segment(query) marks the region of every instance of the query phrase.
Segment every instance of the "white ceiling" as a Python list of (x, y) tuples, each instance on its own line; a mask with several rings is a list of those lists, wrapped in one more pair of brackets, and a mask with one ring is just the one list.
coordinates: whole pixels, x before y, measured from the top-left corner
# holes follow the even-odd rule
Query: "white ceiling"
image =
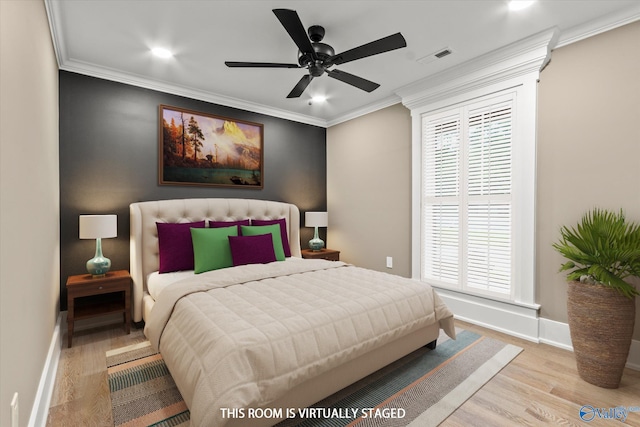
[[(194, 0), (45, 0), (60, 69), (108, 79), (321, 126), (328, 126), (400, 101), (396, 91), (407, 85), (552, 27), (561, 30), (558, 47), (640, 18), (640, 2), (636, 0), (541, 0), (523, 11), (509, 11), (506, 0), (338, 1)], [(302, 69), (242, 69), (225, 67), (224, 60), (239, 61), (297, 63), (297, 48), (272, 12), (274, 8), (295, 9), (305, 27), (315, 24), (325, 26), (326, 32), (323, 42), (332, 45), (338, 53), (400, 31), (408, 42), (405, 48), (334, 67), (381, 84), (377, 90), (368, 93), (326, 76), (314, 79), (300, 98), (287, 100), (286, 95), (306, 72)], [(446, 47), (454, 53), (435, 62), (423, 63), (417, 61)], [(153, 56), (149, 50), (158, 45), (174, 51), (174, 57), (164, 60)], [(309, 105), (310, 97), (317, 94), (326, 95), (327, 103)]]

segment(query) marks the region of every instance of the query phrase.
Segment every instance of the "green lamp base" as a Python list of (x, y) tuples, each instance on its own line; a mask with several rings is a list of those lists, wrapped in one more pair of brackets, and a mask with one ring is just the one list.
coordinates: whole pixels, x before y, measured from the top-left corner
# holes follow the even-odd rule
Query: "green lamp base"
[(102, 277), (110, 270), (111, 264), (111, 260), (107, 258), (102, 255), (101, 240), (100, 238), (96, 238), (96, 252), (94, 258), (87, 261), (86, 266), (88, 272), (94, 277)]
[(309, 241), (309, 248), (314, 251), (321, 251), (324, 246), (324, 242), (323, 240), (319, 238), (318, 231), (318, 227), (315, 227), (314, 238)]

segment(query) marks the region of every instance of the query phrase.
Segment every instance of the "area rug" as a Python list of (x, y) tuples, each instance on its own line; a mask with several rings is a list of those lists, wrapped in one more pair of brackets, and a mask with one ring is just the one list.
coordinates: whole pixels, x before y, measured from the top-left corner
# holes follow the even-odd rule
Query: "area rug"
[[(463, 330), (458, 330), (456, 340), (451, 340), (442, 333), (435, 350), (422, 348), (379, 371), (348, 387), (309, 408), (290, 408), (282, 415), (291, 417), (276, 425), (280, 427), (339, 427), (352, 426), (421, 427), (436, 426), (443, 421), (522, 351), (519, 347)], [(153, 352), (148, 342), (108, 352), (107, 357), (108, 374), (114, 422), (114, 426), (188, 426), (189, 413), (160, 355)]]
[(147, 426), (159, 426), (163, 427), (188, 426), (190, 418), (189, 411), (172, 378), (161, 356), (152, 349), (149, 340), (145, 342), (106, 352), (107, 371), (110, 393), (114, 426), (132, 427)]

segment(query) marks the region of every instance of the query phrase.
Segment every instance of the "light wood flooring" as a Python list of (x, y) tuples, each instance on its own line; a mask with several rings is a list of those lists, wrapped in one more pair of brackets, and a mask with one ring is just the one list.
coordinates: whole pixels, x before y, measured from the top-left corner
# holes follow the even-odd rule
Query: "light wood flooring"
[[(579, 410), (584, 405), (590, 405), (597, 408), (636, 407), (640, 410), (640, 372), (626, 369), (620, 389), (610, 390), (602, 389), (585, 382), (578, 377), (572, 352), (541, 344), (536, 344), (467, 323), (457, 321), (457, 326), (522, 347), (523, 351), (507, 366), (458, 409), (441, 425), (446, 427), (463, 426), (530, 426), (551, 425), (574, 426), (617, 426), (621, 425), (640, 426), (640, 412), (630, 413), (624, 424), (614, 420), (597, 420), (587, 423), (580, 419)], [(56, 383), (47, 424), (52, 427), (74, 426), (113, 426), (105, 364), (105, 351), (140, 342), (145, 340), (142, 330), (132, 327), (131, 335), (124, 335), (122, 324), (74, 332), (73, 348), (63, 348), (58, 368)]]

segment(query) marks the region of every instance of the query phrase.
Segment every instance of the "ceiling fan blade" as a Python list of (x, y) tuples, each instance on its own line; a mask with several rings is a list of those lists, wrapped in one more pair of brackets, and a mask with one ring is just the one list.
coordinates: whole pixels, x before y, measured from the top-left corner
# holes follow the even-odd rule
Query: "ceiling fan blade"
[(273, 9), (273, 12), (279, 20), (292, 39), (298, 47), (301, 52), (310, 54), (315, 61), (316, 58), (315, 51), (307, 35), (307, 33), (296, 11), (287, 9)]
[(250, 62), (225, 61), (225, 64), (229, 67), (239, 67), (260, 68), (302, 68), (297, 64), (274, 63)]
[(356, 87), (363, 90), (367, 92), (371, 92), (379, 87), (380, 85), (371, 81), (365, 79), (343, 71), (337, 70), (331, 70), (326, 73), (331, 77)]
[(334, 57), (329, 58), (328, 63), (337, 65), (370, 56), (401, 48), (406, 47), (406, 41), (401, 33), (397, 33), (369, 43), (368, 43), (333, 56)]
[(295, 98), (300, 97), (313, 78), (314, 77), (308, 74), (304, 76), (303, 76), (292, 90), (287, 96), (287, 98)]

